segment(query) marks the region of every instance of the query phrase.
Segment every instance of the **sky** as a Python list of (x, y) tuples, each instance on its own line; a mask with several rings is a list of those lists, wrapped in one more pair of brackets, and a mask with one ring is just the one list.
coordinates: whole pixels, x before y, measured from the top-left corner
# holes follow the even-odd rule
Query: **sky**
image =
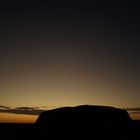
[(128, 1), (124, 3), (114, 2), (85, 2), (81, 1), (80, 3), (72, 2), (47, 2), (43, 3), (34, 1), (34, 3), (10, 2), (3, 2), (0, 7), (0, 19), (1, 17), (0, 27), (0, 105), (12, 108), (23, 107), (39, 107), (46, 106), (46, 108), (68, 106), (72, 106), (84, 104), (101, 105), (112, 106), (122, 108), (135, 108), (140, 107), (140, 56), (139, 54), (140, 38), (139, 34), (140, 30), (140, 14), (139, 3), (131, 2)]

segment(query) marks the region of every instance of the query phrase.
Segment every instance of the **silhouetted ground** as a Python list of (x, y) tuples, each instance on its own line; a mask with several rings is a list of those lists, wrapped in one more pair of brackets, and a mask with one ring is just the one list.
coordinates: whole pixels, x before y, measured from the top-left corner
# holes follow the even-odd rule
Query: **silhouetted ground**
[[(102, 133), (99, 129), (98, 133), (96, 132), (97, 130), (94, 132), (94, 129), (91, 128), (86, 128), (86, 131), (88, 131), (88, 129), (90, 129), (91, 133), (92, 134), (87, 135), (85, 131), (84, 136), (83, 136), (82, 131), (80, 134), (78, 130), (77, 129), (77, 133), (79, 133), (79, 137), (78, 135), (72, 135), (73, 132), (69, 132), (65, 133), (66, 132), (62, 132), (58, 135), (56, 132), (52, 132), (49, 134), (46, 132), (42, 134), (36, 127), (35, 124), (22, 124), (0, 123), (0, 139), (3, 140), (18, 140), (22, 139), (23, 140), (27, 139), (31, 140), (36, 139), (51, 139), (51, 135), (50, 137), (51, 134), (53, 138), (55, 137), (57, 138), (62, 137), (66, 137), (64, 138), (68, 139), (72, 137), (74, 140), (74, 137), (78, 138), (82, 138), (84, 137), (86, 140), (86, 137), (90, 139), (91, 135), (93, 139), (103, 139), (110, 137), (110, 139), (112, 138), (113, 140), (116, 139), (123, 139), (123, 140), (127, 139), (131, 139), (133, 140), (139, 138), (140, 123), (140, 119), (139, 121), (133, 121), (132, 125), (131, 126), (131, 131), (127, 132), (127, 128), (125, 131), (124, 129), (124, 133), (126, 133), (126, 137), (124, 137), (125, 135), (118, 134), (118, 132), (113, 132), (116, 134), (112, 134), (112, 132), (107, 130), (103, 132)], [(119, 129), (121, 128), (117, 128), (115, 129)], [(112, 131), (114, 131), (113, 129)], [(61, 129), (61, 126), (60, 127)], [(59, 133), (59, 130), (58, 131)], [(60, 136), (61, 135), (63, 136)]]
[[(111, 118), (109, 122), (109, 120), (101, 119), (102, 118), (106, 118), (104, 117), (109, 115), (108, 114), (101, 116), (96, 115), (95, 119), (94, 117), (93, 119), (92, 112), (90, 115), (88, 113), (93, 111), (91, 111), (88, 106), (88, 112), (87, 110), (85, 114), (85, 108), (84, 111), (84, 118), (86, 117), (86, 120), (83, 119), (83, 116), (79, 118), (82, 112), (83, 114), (83, 109), (79, 113), (79, 109), (78, 108), (78, 113), (77, 115), (74, 111), (74, 115), (71, 111), (65, 111), (70, 109), (72, 108), (64, 108), (58, 109), (51, 111), (49, 111), (49, 115), (48, 114), (48, 111), (42, 113), (38, 119), (36, 124), (10, 124), (6, 123), (0, 124), (0, 139), (12, 139), (17, 140), (24, 139), (44, 139), (44, 140), (56, 138), (59, 139), (79, 139), (83, 138), (87, 140), (88, 139), (113, 139), (118, 140), (135, 139), (140, 136), (139, 135), (140, 125), (140, 121), (136, 121), (132, 120), (125, 122), (125, 120), (120, 120), (120, 118), (114, 122), (113, 122)], [(42, 118), (41, 115), (46, 118), (46, 120), (42, 122)], [(112, 115), (116, 114), (115, 113), (114, 111)], [(52, 116), (50, 118), (47, 116)], [(41, 125), (40, 122), (40, 118), (41, 120)], [(112, 113), (112, 109), (111, 107), (111, 111)], [(109, 111), (105, 111), (106, 113)], [(96, 112), (97, 114), (97, 109)], [(118, 110), (121, 111), (123, 110)]]

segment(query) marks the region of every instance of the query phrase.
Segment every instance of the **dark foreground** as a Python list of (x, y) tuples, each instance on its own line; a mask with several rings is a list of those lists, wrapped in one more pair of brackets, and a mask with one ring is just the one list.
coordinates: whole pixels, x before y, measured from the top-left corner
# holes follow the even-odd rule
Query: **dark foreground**
[(56, 139), (86, 139), (84, 140), (93, 139), (102, 140), (106, 139), (111, 140), (120, 140), (135, 139), (139, 137), (140, 123), (140, 121), (135, 121), (131, 119), (126, 111), (126, 110), (119, 109), (111, 107), (97, 106), (92, 106), (82, 105), (84, 106), (70, 107), (65, 107), (47, 111), (41, 113), (38, 118), (35, 124), (0, 124), (0, 139), (4, 140), (7, 139), (12, 139), (17, 140), (24, 139), (29, 139), (34, 140), (32, 139), (46, 140), (51, 139), (49, 140)]
[[(135, 139), (139, 137), (140, 123), (140, 121), (133, 121), (132, 125), (131, 123), (131, 128), (127, 128), (120, 133), (120, 128), (107, 129), (105, 126), (102, 126), (102, 128), (85, 128), (85, 132), (81, 132), (80, 134), (80, 130), (78, 130), (75, 132), (73, 132), (73, 128), (67, 129), (63, 132), (59, 131), (59, 130), (56, 132), (46, 132), (45, 130), (41, 130), (36, 127), (35, 124), (11, 124), (1, 123), (0, 126), (0, 139), (3, 140), (11, 139), (16, 140), (25, 139), (23, 140), (31, 139), (29, 140), (37, 139), (41, 140), (42, 139), (46, 140), (48, 139), (59, 138), (63, 138), (67, 139), (72, 138), (85, 138), (86, 140), (89, 139), (107, 139), (105, 138), (112, 139), (118, 139), (122, 140), (129, 139)], [(61, 130), (61, 125), (60, 128)]]

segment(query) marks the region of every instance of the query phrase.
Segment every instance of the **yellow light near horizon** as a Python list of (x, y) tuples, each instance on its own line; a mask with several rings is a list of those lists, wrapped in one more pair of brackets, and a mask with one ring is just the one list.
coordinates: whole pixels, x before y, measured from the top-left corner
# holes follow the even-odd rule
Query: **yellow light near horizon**
[[(38, 115), (28, 115), (20, 114), (6, 113), (0, 113), (0, 123), (35, 123), (35, 122), (38, 117)], [(130, 117), (134, 120), (140, 120), (140, 114), (136, 113), (137, 114), (132, 113), (129, 113)]]
[(130, 117), (134, 120), (140, 120), (140, 113), (129, 113)]
[(20, 114), (6, 113), (0, 113), (0, 122), (3, 123), (35, 123), (36, 120), (38, 116), (36, 115), (28, 115)]

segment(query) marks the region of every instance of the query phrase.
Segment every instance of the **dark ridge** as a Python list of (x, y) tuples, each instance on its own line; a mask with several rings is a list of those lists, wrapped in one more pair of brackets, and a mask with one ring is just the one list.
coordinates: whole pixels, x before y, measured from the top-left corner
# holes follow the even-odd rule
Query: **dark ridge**
[[(55, 109), (42, 112), (38, 118), (36, 122), (36, 124), (41, 125), (48, 126), (50, 122), (51, 123), (59, 123), (66, 122), (68, 125), (69, 121), (72, 121), (75, 125), (79, 122), (80, 124), (81, 122), (87, 124), (90, 120), (90, 124), (92, 123), (94, 124), (99, 123), (97, 124), (101, 123), (99, 122), (107, 124), (110, 123), (115, 124), (117, 123), (118, 125), (118, 122), (122, 124), (123, 123), (125, 123), (131, 121), (131, 119), (128, 114), (126, 110), (124, 110), (112, 107), (102, 106), (84, 105), (80, 105), (82, 106), (70, 107), (64, 107)], [(71, 122), (70, 123), (71, 125)]]
[(140, 121), (133, 121), (129, 116), (126, 110), (121, 109), (112, 107), (103, 106), (81, 105), (82, 106), (70, 107), (64, 107), (46, 111), (42, 112), (38, 118), (35, 124), (5, 124), (0, 123), (0, 131), (1, 139), (7, 140), (8, 139), (12, 139), (16, 140), (23, 139), (23, 140), (28, 139), (37, 139), (41, 140), (48, 139), (46, 140), (59, 139), (82, 139), (89, 140), (87, 139), (100, 140), (106, 139), (111, 140), (119, 140), (136, 139), (139, 135), (140, 125)]
[(131, 128), (130, 128), (132, 121), (128, 114), (126, 110), (121, 109), (112, 107), (105, 106), (85, 105), (80, 105), (82, 106), (70, 107), (64, 107), (46, 111), (42, 112), (38, 118), (36, 122), (36, 125), (38, 129), (42, 134), (42, 135), (47, 134), (57, 133), (57, 135), (61, 135), (62, 137), (62, 133), (65, 134), (73, 136), (74, 135), (82, 137), (93, 137), (104, 138), (101, 136), (108, 136), (105, 138), (111, 139), (115, 139), (111, 136), (113, 135), (117, 135), (116, 136), (115, 138), (120, 139), (120, 137), (126, 137), (128, 132), (130, 132)]

